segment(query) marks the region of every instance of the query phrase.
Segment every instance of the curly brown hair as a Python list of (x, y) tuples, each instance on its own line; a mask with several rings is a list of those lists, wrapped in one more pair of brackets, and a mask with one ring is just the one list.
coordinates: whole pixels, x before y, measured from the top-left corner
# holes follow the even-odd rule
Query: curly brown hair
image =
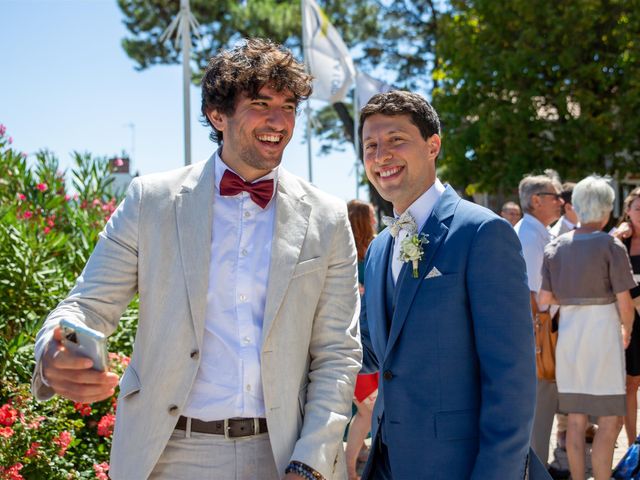
[(362, 150), (362, 133), (365, 120), (369, 117), (375, 114), (379, 114), (387, 116), (404, 115), (409, 115), (413, 124), (419, 129), (420, 133), (425, 141), (435, 134), (440, 134), (440, 121), (437, 113), (430, 103), (423, 97), (418, 94), (406, 91), (395, 90), (388, 92), (374, 95), (360, 111), (359, 136), (361, 143), (360, 147)]
[(280, 92), (287, 90), (292, 93), (298, 103), (308, 98), (312, 91), (312, 76), (306, 73), (304, 65), (296, 60), (290, 50), (268, 39), (252, 38), (246, 40), (239, 46), (229, 50), (222, 50), (210, 60), (202, 79), (202, 101), (201, 105), (202, 121), (204, 125), (210, 125), (213, 129), (210, 135), (211, 140), (217, 143), (222, 142), (223, 134), (212, 125), (207, 116), (209, 112), (215, 110), (226, 115), (233, 115), (239, 94), (244, 93), (250, 98), (255, 99), (262, 88), (266, 85)]
[(349, 221), (352, 229), (357, 251), (358, 260), (363, 260), (369, 245), (374, 238), (375, 232), (371, 222), (371, 205), (366, 202), (354, 199), (347, 203)]

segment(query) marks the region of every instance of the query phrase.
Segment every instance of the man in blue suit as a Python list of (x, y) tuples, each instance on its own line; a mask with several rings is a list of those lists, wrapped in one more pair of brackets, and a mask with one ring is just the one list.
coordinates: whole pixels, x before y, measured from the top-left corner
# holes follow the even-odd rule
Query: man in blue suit
[(520, 245), (511, 225), (488, 210), (461, 199), (450, 186), (443, 186), (436, 176), (435, 164), (441, 147), (439, 118), (431, 105), (420, 95), (399, 91), (375, 95), (361, 111), (360, 124), (365, 167), (368, 178), (383, 198), (393, 203), (396, 219), (386, 218), (387, 228), (371, 243), (365, 262), (365, 297), (362, 304), (361, 323), (365, 372), (380, 371), (379, 393), (373, 416), (373, 449), (362, 479), (376, 480), (403, 479), (494, 480), (533, 478), (548, 478), (542, 466), (528, 452), (535, 405), (536, 378), (533, 333), (526, 273)]

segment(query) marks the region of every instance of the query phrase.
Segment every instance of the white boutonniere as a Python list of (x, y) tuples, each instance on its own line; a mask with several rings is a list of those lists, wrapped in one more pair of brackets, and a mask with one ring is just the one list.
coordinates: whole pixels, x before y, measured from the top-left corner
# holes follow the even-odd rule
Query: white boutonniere
[(428, 235), (424, 234), (414, 234), (408, 236), (401, 241), (399, 260), (403, 262), (412, 262), (412, 268), (413, 278), (418, 278), (418, 265), (424, 254), (424, 250), (423, 246), (429, 244)]

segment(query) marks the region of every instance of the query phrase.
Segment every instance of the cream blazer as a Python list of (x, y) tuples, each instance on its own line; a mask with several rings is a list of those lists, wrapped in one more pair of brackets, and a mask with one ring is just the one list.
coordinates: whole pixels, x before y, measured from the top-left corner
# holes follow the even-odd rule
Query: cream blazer
[[(106, 226), (84, 270), (68, 297), (48, 316), (35, 344), (38, 359), (54, 328), (63, 317), (73, 318), (109, 335), (116, 329), (120, 317), (136, 291), (140, 299), (139, 322), (131, 362), (121, 379), (109, 474), (115, 480), (147, 479), (165, 447), (184, 406), (198, 370), (203, 337), (210, 256), (214, 176), (212, 159), (174, 171), (135, 178), (125, 198)], [(276, 215), (263, 328), (261, 370), (267, 421), (275, 461), (281, 476), (291, 459), (310, 465), (330, 480), (346, 478), (342, 439), (350, 415), (355, 379), (362, 363), (358, 322), (357, 257), (344, 203), (324, 193), (280, 168), (276, 194)], [(54, 393), (42, 383), (37, 364), (32, 385), (37, 399), (49, 399)]]

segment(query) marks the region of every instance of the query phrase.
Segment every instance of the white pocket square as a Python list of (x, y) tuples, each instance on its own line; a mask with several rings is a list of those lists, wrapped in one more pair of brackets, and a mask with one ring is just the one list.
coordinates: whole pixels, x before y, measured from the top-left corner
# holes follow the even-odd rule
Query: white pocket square
[(425, 279), (429, 279), (442, 276), (442, 273), (435, 267), (433, 267), (430, 272), (426, 275)]

